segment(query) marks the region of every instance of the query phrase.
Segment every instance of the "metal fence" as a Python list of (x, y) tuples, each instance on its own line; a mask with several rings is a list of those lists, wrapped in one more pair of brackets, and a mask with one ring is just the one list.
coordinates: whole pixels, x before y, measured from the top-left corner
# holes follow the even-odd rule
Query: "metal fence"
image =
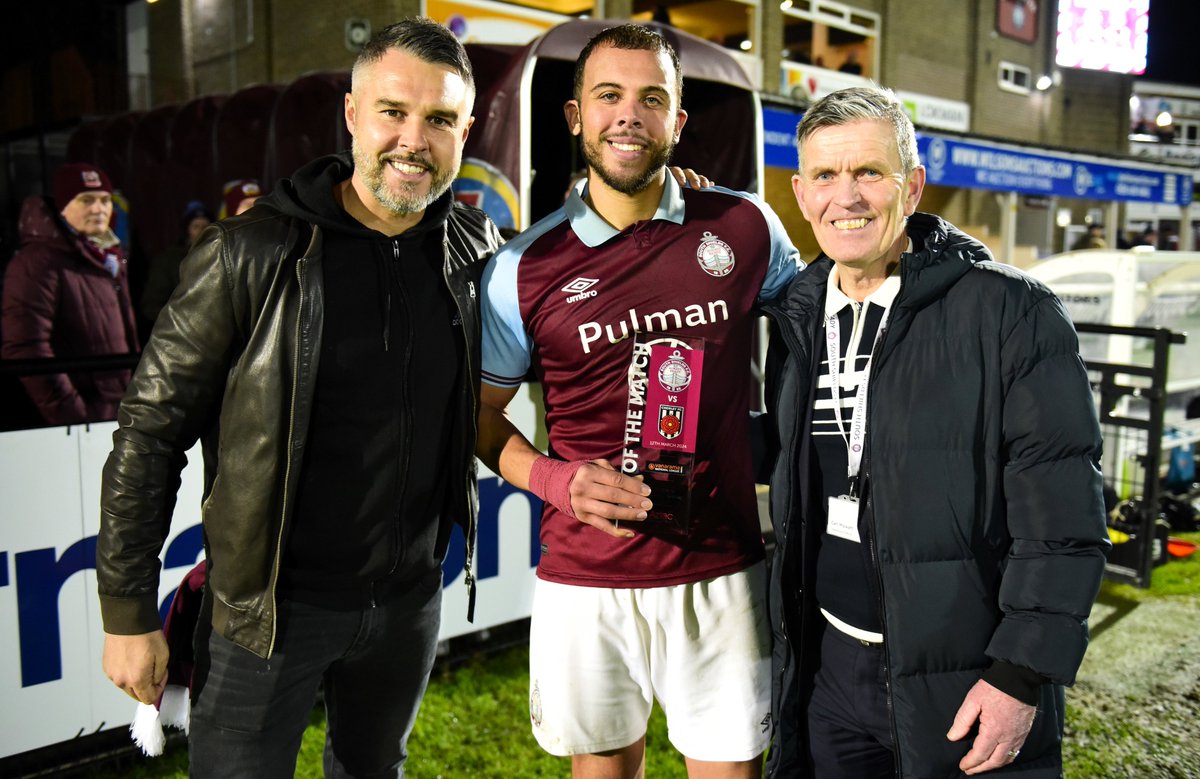
[(1185, 335), (1162, 328), (1154, 328), (1076, 323), (1078, 333), (1110, 338), (1130, 338), (1150, 343), (1152, 350), (1151, 364), (1114, 363), (1091, 359), (1085, 361), (1097, 402), (1105, 450), (1102, 462), (1110, 535), (1114, 543), (1106, 568), (1107, 578), (1141, 587), (1149, 587), (1153, 566), (1166, 560), (1167, 524), (1160, 517), (1159, 505), (1170, 347), (1185, 342)]

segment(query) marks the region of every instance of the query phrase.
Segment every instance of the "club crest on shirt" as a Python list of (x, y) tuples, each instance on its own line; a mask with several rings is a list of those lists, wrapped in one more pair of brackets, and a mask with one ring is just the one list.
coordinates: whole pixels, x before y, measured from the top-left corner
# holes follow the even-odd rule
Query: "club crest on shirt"
[(697, 251), (697, 259), (701, 269), (708, 274), (715, 277), (722, 277), (728, 275), (733, 269), (735, 262), (733, 250), (729, 245), (710, 232), (705, 231)]
[(684, 390), (691, 384), (692, 372), (690, 367), (682, 357), (679, 351), (675, 350), (672, 355), (661, 363), (658, 372), (658, 380), (662, 388), (668, 392), (676, 393)]
[(683, 430), (682, 421), (684, 413), (684, 407), (675, 405), (659, 405), (659, 420), (658, 429), (661, 436), (665, 439), (670, 440), (678, 437)]

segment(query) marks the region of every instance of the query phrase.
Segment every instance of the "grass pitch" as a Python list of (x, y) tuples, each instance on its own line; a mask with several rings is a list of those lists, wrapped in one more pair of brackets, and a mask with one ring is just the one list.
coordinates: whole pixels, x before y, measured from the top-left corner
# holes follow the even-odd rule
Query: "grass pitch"
[[(1105, 582), (1091, 619), (1092, 641), (1075, 686), (1068, 690), (1064, 748), (1065, 774), (1070, 779), (1186, 779), (1200, 776), (1200, 652), (1193, 643), (1200, 634), (1200, 555), (1156, 568), (1148, 591)], [(526, 647), (518, 646), (493, 654), (478, 652), (462, 663), (440, 664), (435, 670), (410, 742), (407, 775), (412, 779), (569, 777), (569, 761), (545, 755), (532, 738), (528, 720)], [(647, 776), (656, 779), (686, 778), (682, 759), (669, 747), (664, 717), (656, 707), (647, 736)], [(121, 776), (148, 779), (187, 777), (186, 749), (178, 742), (161, 759), (130, 758), (120, 768), (95, 774), (104, 779)], [(317, 710), (305, 735), (296, 776), (317, 779), (322, 776), (321, 759), (324, 736), (324, 715)], [(1183, 536), (1200, 542), (1200, 532)]]

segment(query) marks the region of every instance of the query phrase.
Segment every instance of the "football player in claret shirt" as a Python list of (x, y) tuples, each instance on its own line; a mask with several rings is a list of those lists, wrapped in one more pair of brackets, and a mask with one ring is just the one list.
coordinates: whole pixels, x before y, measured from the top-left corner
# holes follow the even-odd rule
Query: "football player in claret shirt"
[[(665, 171), (688, 115), (680, 107), (682, 79), (676, 54), (659, 34), (634, 24), (599, 32), (583, 50), (576, 65), (574, 95), (564, 106), (569, 131), (580, 138), (589, 171), (561, 208), (507, 244), (490, 262), (483, 276), (483, 378), (479, 455), (504, 478), (544, 499), (530, 641), (530, 713), (535, 738), (550, 753), (570, 757), (576, 777), (633, 777), (643, 770), (645, 726), (655, 697), (667, 715), (672, 743), (684, 756), (691, 776), (758, 777), (769, 733), (770, 651), (765, 609), (764, 557), (750, 459), (749, 430), (751, 346), (755, 304), (777, 294), (795, 274), (800, 260), (773, 211), (756, 197), (718, 188), (682, 189)], [(689, 528), (682, 533), (646, 515), (656, 497), (645, 483), (621, 472), (635, 334), (666, 333), (703, 340), (703, 385), (699, 402)], [(538, 452), (502, 414), (530, 368), (543, 385), (551, 456)]]

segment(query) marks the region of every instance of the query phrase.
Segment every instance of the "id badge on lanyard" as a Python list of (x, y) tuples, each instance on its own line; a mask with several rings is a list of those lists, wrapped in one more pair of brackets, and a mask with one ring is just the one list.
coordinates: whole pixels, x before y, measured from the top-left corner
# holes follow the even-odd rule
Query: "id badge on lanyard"
[[(850, 429), (847, 433), (843, 423), (841, 409), (840, 374), (841, 353), (840, 324), (836, 313), (828, 315), (826, 321), (827, 346), (831, 393), (834, 403), (834, 416), (840, 433), (847, 446), (847, 474), (850, 487), (849, 494), (829, 497), (827, 508), (827, 532), (831, 535), (856, 543), (861, 542), (858, 526), (859, 500), (857, 493), (857, 485), (865, 439), (866, 411), (871, 361), (886, 324), (888, 312), (885, 308), (856, 391)], [(849, 364), (855, 357), (848, 354), (845, 358)]]

